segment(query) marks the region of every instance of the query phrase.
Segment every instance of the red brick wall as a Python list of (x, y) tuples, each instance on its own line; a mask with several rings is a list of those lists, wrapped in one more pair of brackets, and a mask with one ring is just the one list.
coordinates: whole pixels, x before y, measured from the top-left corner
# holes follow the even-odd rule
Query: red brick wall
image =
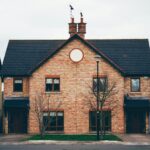
[(16, 97), (23, 96), (24, 97), (29, 96), (29, 82), (28, 78), (23, 78), (23, 92), (14, 92), (13, 89), (13, 78), (7, 77), (9, 78), (4, 78), (4, 97)]
[[(45, 77), (50, 75), (55, 76), (60, 76), (60, 92), (54, 93), (50, 93), (51, 100), (61, 101), (62, 105), (58, 108), (64, 111), (64, 132), (68, 134), (75, 133), (73, 134), (80, 133), (89, 133), (89, 114), (90, 106), (88, 105), (89, 99), (92, 99), (91, 91), (90, 86), (92, 86), (93, 76), (97, 75), (96, 74), (96, 63), (94, 57), (95, 53), (79, 41), (78, 40), (74, 40), (62, 49), (37, 70), (36, 70), (30, 78), (23, 78), (23, 92), (13, 92), (13, 78), (5, 78), (4, 81), (5, 86), (4, 87), (4, 97), (21, 96), (29, 96), (30, 100), (29, 126), (29, 133), (38, 133), (38, 125), (33, 110), (34, 100), (37, 93), (45, 92)], [(100, 75), (108, 76), (108, 84), (111, 85), (116, 81), (116, 87), (117, 93), (109, 98), (110, 103), (111, 101), (111, 106), (105, 106), (106, 109), (112, 110), (112, 132), (121, 133), (125, 132), (125, 125), (123, 105), (124, 99), (124, 94), (128, 93), (131, 96), (146, 96), (150, 97), (150, 79), (141, 78), (141, 92), (130, 92), (130, 78), (123, 78), (117, 70), (113, 68), (110, 64), (103, 59), (101, 59), (100, 64)], [(78, 63), (74, 63), (70, 60), (69, 55), (70, 51), (74, 48), (78, 48), (82, 50), (84, 54), (84, 59)]]
[[(90, 107), (86, 103), (88, 98), (92, 96), (89, 94), (90, 89), (89, 86), (92, 86), (93, 75), (96, 75), (96, 63), (94, 57), (95, 53), (79, 41), (78, 40), (74, 40), (66, 46), (44, 64), (40, 68), (35, 71), (30, 79), (29, 86), (31, 106), (29, 121), (29, 132), (34, 133), (38, 132), (38, 128), (36, 120), (32, 111), (32, 107), (33, 103), (36, 93), (45, 91), (45, 76), (50, 75), (59, 75), (61, 84), (60, 92), (56, 93), (51, 93), (51, 99), (56, 100), (54, 99), (59, 99), (62, 103), (61, 107), (64, 111), (64, 132), (68, 134), (75, 133), (89, 133), (89, 111)], [(112, 97), (110, 97), (110, 101), (114, 101), (114, 105), (116, 105), (116, 109), (113, 109), (112, 124), (112, 131), (120, 133), (124, 132), (124, 115), (123, 108), (124, 86), (124, 80), (122, 76), (112, 67), (103, 59), (100, 63), (100, 75), (107, 75), (109, 80), (109, 84), (112, 84), (112, 81), (116, 82), (117, 84), (118, 93)], [(69, 57), (69, 52), (74, 48), (78, 48), (82, 50), (84, 54), (84, 59), (80, 62), (76, 64), (71, 61)]]

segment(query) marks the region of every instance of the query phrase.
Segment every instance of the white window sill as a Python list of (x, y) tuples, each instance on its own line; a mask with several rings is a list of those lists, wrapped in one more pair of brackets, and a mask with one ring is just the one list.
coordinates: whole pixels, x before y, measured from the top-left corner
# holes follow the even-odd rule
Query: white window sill
[(55, 91), (57, 92), (51, 91), (53, 92), (45, 92), (45, 94), (61, 94), (61, 91)]
[(141, 94), (143, 92), (140, 91), (136, 92), (132, 91), (129, 92), (132, 94)]

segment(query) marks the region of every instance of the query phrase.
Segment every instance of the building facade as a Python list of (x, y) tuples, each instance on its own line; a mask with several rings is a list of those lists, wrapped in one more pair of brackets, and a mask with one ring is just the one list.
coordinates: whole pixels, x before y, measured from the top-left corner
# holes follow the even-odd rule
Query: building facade
[(67, 134), (82, 134), (96, 131), (96, 113), (89, 103), (97, 101), (93, 95), (92, 89), (95, 82), (95, 78), (97, 74), (95, 55), (101, 56), (99, 63), (99, 74), (98, 76), (100, 80), (107, 80), (107, 86), (110, 87), (115, 83), (115, 87), (116, 93), (109, 97), (106, 104), (103, 109), (104, 111), (104, 122), (105, 130), (115, 133), (147, 133), (150, 128), (150, 49), (147, 39), (108, 40), (93, 40), (85, 39), (86, 25), (81, 17), (80, 23), (75, 23), (73, 18), (71, 18), (71, 23), (69, 23), (69, 29), (70, 37), (66, 40), (11, 40), (8, 45), (7, 50), (1, 71), (1, 77), (3, 78), (4, 86), (4, 106), (5, 114), (4, 118), (5, 129), (5, 133), (38, 133), (39, 129), (38, 122), (34, 111), (35, 107), (35, 100), (38, 95), (43, 95), (50, 98), (49, 102), (50, 106), (46, 105), (43, 110), (44, 114), (43, 119), (47, 117), (48, 112), (50, 109), (50, 123), (46, 130), (50, 132), (59, 132)]

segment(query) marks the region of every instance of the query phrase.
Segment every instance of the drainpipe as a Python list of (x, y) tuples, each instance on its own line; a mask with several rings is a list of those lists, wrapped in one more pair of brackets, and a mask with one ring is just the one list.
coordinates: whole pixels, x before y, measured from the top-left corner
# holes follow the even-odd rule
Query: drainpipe
[[(150, 134), (150, 109), (149, 107), (148, 118), (148, 134)], [(149, 103), (150, 103), (150, 102), (149, 101)]]

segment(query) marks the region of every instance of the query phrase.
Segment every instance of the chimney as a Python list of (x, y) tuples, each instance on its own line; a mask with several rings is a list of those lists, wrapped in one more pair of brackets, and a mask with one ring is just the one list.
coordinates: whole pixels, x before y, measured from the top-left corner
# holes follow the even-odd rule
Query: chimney
[(79, 24), (78, 22), (78, 35), (83, 38), (85, 37), (86, 29), (86, 23), (83, 22), (83, 17), (81, 15), (80, 22)]
[(77, 23), (74, 23), (74, 18), (72, 16), (71, 21), (71, 23), (69, 23), (69, 31), (70, 37), (77, 33)]

